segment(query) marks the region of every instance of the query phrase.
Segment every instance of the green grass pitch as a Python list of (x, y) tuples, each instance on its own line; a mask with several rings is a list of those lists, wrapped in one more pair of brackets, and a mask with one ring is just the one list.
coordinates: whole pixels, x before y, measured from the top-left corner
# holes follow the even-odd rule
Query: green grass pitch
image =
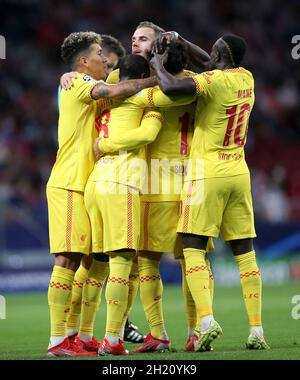
[[(186, 353), (184, 349), (187, 327), (180, 286), (166, 286), (164, 293), (164, 307), (167, 330), (172, 341), (173, 352), (142, 354), (133, 354), (127, 357), (100, 357), (89, 358), (89, 360), (105, 360), (109, 359), (118, 360), (142, 359), (149, 360), (203, 360), (226, 359), (300, 359), (300, 319), (294, 320), (291, 315), (292, 307), (291, 298), (300, 292), (299, 284), (294, 283), (282, 286), (269, 286), (264, 288), (263, 297), (263, 319), (266, 338), (271, 347), (269, 351), (248, 351), (244, 348), (248, 332), (247, 319), (240, 288), (215, 288), (214, 311), (216, 320), (222, 325), (224, 335), (220, 339), (214, 342), (214, 351), (206, 353)], [(46, 293), (37, 293), (33, 294), (6, 295), (6, 320), (0, 320), (0, 359), (46, 359), (46, 353), (49, 331), (49, 319)], [(140, 301), (138, 298), (129, 318), (145, 332), (148, 330)], [(95, 335), (99, 339), (103, 336), (106, 312), (104, 296), (102, 306), (98, 314), (95, 329)], [(130, 344), (125, 345), (132, 352), (136, 345)], [(71, 360), (81, 360), (81, 358), (72, 358)], [(63, 360), (59, 359), (49, 358), (49, 360)]]

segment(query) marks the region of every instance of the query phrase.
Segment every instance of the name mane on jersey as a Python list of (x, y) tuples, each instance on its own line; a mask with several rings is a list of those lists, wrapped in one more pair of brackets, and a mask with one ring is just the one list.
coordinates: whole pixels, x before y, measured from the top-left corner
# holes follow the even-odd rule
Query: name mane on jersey
[(249, 89), (244, 89), (238, 90), (238, 94), (237, 96), (239, 99), (244, 98), (251, 98), (253, 95), (253, 88), (247, 88)]

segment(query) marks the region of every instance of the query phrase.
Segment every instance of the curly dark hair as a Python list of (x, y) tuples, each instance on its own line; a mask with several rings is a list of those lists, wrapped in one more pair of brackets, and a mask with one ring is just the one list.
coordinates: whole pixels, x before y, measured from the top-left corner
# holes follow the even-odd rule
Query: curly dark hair
[(184, 44), (179, 41), (171, 41), (168, 45), (168, 57), (166, 62), (164, 65), (165, 69), (170, 73), (174, 75), (177, 74), (187, 67), (189, 60), (187, 48)]
[(143, 57), (139, 55), (127, 55), (121, 59), (120, 62), (119, 66), (120, 70), (120, 79), (124, 81), (124, 78), (129, 79), (137, 79), (149, 77), (150, 73), (150, 69), (148, 61)]
[(73, 68), (75, 64), (78, 57), (78, 54), (83, 52), (89, 49), (92, 44), (96, 43), (101, 45), (101, 36), (94, 32), (88, 31), (86, 32), (76, 32), (72, 33), (64, 39), (63, 43), (61, 47), (61, 56), (64, 61)]

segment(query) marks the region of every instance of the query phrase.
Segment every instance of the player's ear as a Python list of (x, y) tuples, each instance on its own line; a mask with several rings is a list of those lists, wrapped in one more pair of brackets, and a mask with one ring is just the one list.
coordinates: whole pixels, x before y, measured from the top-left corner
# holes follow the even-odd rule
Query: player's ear
[(87, 57), (83, 56), (80, 56), (79, 60), (80, 64), (84, 65), (85, 66), (86, 66), (88, 62)]

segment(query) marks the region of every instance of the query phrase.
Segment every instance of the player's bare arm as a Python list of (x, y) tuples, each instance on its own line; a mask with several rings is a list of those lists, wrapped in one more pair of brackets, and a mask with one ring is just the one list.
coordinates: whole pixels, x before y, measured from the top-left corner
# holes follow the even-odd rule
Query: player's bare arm
[(192, 94), (196, 94), (196, 86), (194, 80), (190, 78), (179, 79), (167, 72), (164, 67), (163, 64), (165, 58), (165, 54), (160, 54), (154, 53), (152, 58), (150, 62), (151, 67), (155, 70), (159, 86), (164, 93), (168, 95)]
[(163, 33), (159, 36), (158, 43), (161, 47), (165, 45), (168, 41), (177, 40), (183, 42), (186, 46), (188, 50), (190, 60), (195, 66), (203, 68), (207, 68), (206, 67), (210, 60), (210, 55), (205, 51), (203, 49), (187, 40), (180, 35), (175, 31), (169, 31), (164, 33)]
[(117, 84), (113, 84), (99, 83), (95, 85), (91, 92), (92, 98), (96, 100), (100, 98), (128, 97), (140, 91), (145, 88), (154, 86), (158, 84), (157, 78), (153, 76), (152, 77), (141, 79), (137, 79), (121, 82)]
[[(138, 82), (138, 86), (142, 86), (136, 88), (136, 84), (134, 83), (127, 84), (126, 85), (124, 81), (125, 86), (119, 86), (124, 83), (114, 84), (116, 85), (110, 84), (100, 83), (100, 86), (95, 90), (104, 95), (97, 96), (92, 95), (93, 98), (96, 99), (103, 97), (108, 98), (114, 97), (121, 96), (127, 97), (134, 94), (138, 92), (142, 89), (147, 87), (151, 87), (157, 84), (157, 79), (154, 77), (150, 78), (145, 78), (146, 84), (140, 83), (140, 79), (138, 80), (133, 80)], [(77, 78), (78, 72), (69, 72), (62, 75), (60, 79), (60, 84), (64, 90), (69, 90), (73, 85), (73, 79)], [(118, 88), (112, 88), (112, 86), (118, 86)], [(132, 81), (126, 81), (131, 83)], [(123, 93), (124, 90), (127, 93)], [(94, 88), (92, 92), (93, 95)]]

